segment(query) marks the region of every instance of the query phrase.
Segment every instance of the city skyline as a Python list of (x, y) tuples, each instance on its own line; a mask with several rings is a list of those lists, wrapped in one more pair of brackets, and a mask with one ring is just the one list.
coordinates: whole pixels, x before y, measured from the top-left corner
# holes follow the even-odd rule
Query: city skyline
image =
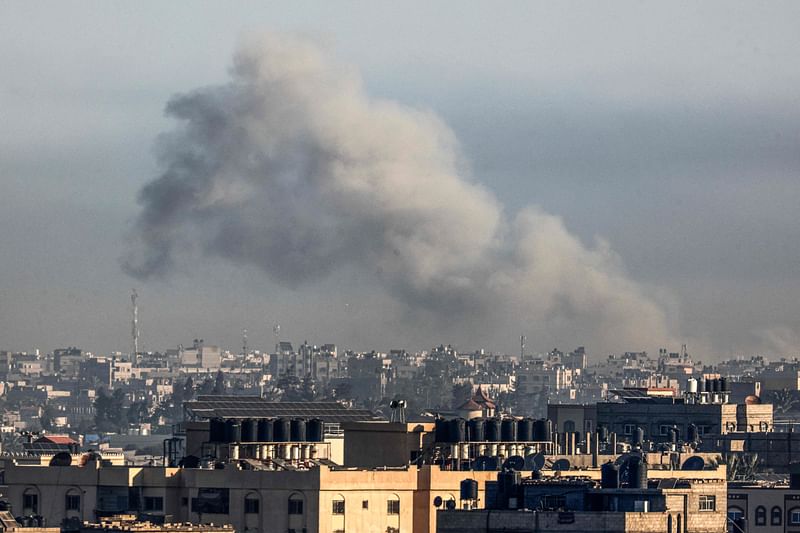
[[(198, 13), (181, 3), (162, 10), (156, 3), (127, 11), (97, 5), (95, 11), (8, 3), (0, 8), (3, 115), (7, 126), (0, 135), (3, 189), (0, 242), (6, 259), (0, 269), (0, 350), (80, 346), (100, 352), (125, 349), (130, 343), (130, 287), (139, 290), (143, 349), (166, 349), (199, 334), (221, 346), (237, 346), (245, 328), (252, 346), (271, 346), (273, 324), (280, 323), (287, 339), (307, 338), (360, 349), (400, 347), (419, 351), (446, 341), (458, 346), (516, 353), (520, 333), (537, 349), (586, 347), (591, 354), (678, 348), (684, 342), (703, 361), (754, 353), (792, 357), (798, 344), (797, 225), (791, 213), (800, 193), (798, 147), (800, 128), (796, 91), (800, 70), (791, 59), (799, 38), (791, 27), (793, 5), (659, 4), (619, 3), (612, 8), (519, 4), (501, 15), (485, 5), (457, 20), (443, 6), (423, 7), (413, 16), (385, 6), (354, 9), (318, 6), (309, 14), (288, 6), (232, 10), (216, 6)], [(191, 241), (207, 252), (186, 256), (168, 276), (134, 279), (123, 272), (141, 208), (135, 203), (140, 190), (163, 174), (177, 152), (165, 149), (164, 134), (175, 136), (181, 120), (195, 121), (190, 97), (232, 87), (229, 70), (248, 42), (266, 35), (324, 49), (326, 74), (340, 80), (362, 79), (356, 102), (370, 112), (385, 103), (398, 108), (397, 121), (428, 120), (414, 135), (433, 131), (433, 140), (412, 152), (415, 165), (431, 151), (436, 168), (456, 181), (427, 207), (442, 211), (453, 191), (469, 197), (411, 236), (429, 235), (444, 253), (429, 278), (416, 260), (393, 272), (387, 270), (387, 251), (353, 241), (327, 254), (303, 254), (273, 269), (233, 248), (210, 249), (208, 235), (221, 229), (188, 219), (190, 230), (172, 243), (181, 248)], [(525, 235), (539, 236), (531, 264), (511, 269), (507, 254), (527, 241)], [(296, 266), (308, 258), (346, 265), (317, 274)], [(288, 211), (285, 220), (243, 227), (287, 231), (298, 226)], [(510, 279), (511, 291), (484, 290), (491, 275), (499, 272)], [(549, 277), (536, 268), (557, 249), (556, 275)], [(320, 111), (312, 106), (291, 117), (308, 128)], [(322, 215), (341, 222), (341, 207), (322, 204)], [(259, 203), (233, 205), (252, 222)], [(378, 219), (371, 213), (352, 217), (359, 228)], [(458, 219), (481, 213), (464, 233)], [(532, 304), (551, 287), (550, 303)], [(395, 154), (409, 146), (405, 140), (386, 152)], [(387, 125), (385, 142), (398, 140)], [(529, 279), (528, 293), (514, 298)], [(214, 178), (215, 186), (237, 183)]]

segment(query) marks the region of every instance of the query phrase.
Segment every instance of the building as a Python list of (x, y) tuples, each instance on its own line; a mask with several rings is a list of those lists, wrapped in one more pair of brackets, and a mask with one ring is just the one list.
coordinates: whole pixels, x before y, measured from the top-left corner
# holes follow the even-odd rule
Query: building
[[(437, 533), (526, 532), (554, 531), (564, 533), (594, 532), (615, 533), (725, 533), (727, 525), (725, 469), (691, 471), (671, 470), (657, 478), (651, 476), (639, 457), (632, 456), (619, 466), (608, 463), (604, 468), (600, 483), (579, 477), (544, 476), (544, 471), (525, 479), (517, 471), (505, 471), (498, 474), (497, 482), (487, 482), (485, 507), (480, 508), (480, 500), (467, 487), (461, 494), (460, 509), (444, 507), (437, 515)], [(620, 476), (621, 469), (627, 469), (627, 475)]]
[(690, 425), (696, 426), (700, 436), (738, 432), (772, 431), (774, 426), (772, 404), (735, 404), (727, 403), (722, 393), (709, 393), (714, 397), (685, 395), (679, 398), (655, 397), (638, 390), (613, 391), (616, 395), (616, 401), (601, 402), (596, 405), (597, 413), (597, 425), (628, 439), (634, 434), (637, 428), (643, 429), (645, 438), (653, 442), (665, 442), (671, 439), (670, 430), (677, 429), (679, 438), (686, 436)]
[(800, 484), (794, 474), (794, 483), (732, 482), (728, 484), (728, 502), (727, 513), (730, 520), (745, 519), (745, 532), (762, 533), (784, 533), (791, 531), (800, 530)]
[(184, 468), (104, 466), (99, 462), (78, 466), (51, 467), (23, 464), (7, 458), (5, 462), (5, 492), (13, 508), (44, 516), (48, 524), (76, 525), (86, 521), (97, 521), (121, 514), (135, 514), (139, 520), (148, 520), (155, 523), (176, 522), (231, 524), (237, 532), (292, 531), (298, 532), (379, 531), (431, 533), (436, 530), (436, 498), (456, 502), (461, 481), (469, 476), (479, 480), (480, 495), (483, 499), (484, 483), (496, 477), (496, 472), (469, 473), (443, 470), (433, 467), (375, 470), (341, 469), (320, 465), (305, 469), (269, 470), (227, 462), (223, 468)]

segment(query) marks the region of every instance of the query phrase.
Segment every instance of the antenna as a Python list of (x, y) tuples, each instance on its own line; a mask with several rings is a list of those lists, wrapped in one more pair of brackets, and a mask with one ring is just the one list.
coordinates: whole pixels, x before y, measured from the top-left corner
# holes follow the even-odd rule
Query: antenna
[(132, 347), (133, 351), (131, 359), (134, 364), (138, 364), (139, 342), (138, 310), (137, 298), (138, 299), (137, 289), (132, 289), (131, 297), (132, 305)]
[(247, 344), (247, 329), (243, 329), (243, 334), (242, 336), (243, 348), (241, 366), (242, 370), (244, 368), (248, 353)]

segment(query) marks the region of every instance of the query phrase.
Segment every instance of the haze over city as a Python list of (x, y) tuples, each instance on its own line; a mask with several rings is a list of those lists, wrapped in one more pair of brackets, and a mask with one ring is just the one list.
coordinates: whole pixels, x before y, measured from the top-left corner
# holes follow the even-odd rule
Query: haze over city
[(0, 201), (0, 339), (5, 350), (78, 346), (98, 352), (130, 348), (130, 288), (140, 292), (141, 348), (159, 350), (200, 337), (223, 346), (237, 347), (244, 327), (253, 346), (270, 347), (275, 323), (286, 338), (364, 349), (423, 349), (441, 343), (515, 353), (522, 333), (533, 351), (586, 345), (591, 354), (690, 346), (694, 356), (712, 360), (739, 354), (796, 355), (800, 329), (796, 208), (800, 195), (797, 4), (689, 3), (548, 4), (524, 2), (497, 8), (487, 3), (460, 15), (456, 3), (402, 5), (349, 3), (214, 5), (196, 11), (190, 3), (115, 4), (0, 5), (0, 177), (4, 186)]

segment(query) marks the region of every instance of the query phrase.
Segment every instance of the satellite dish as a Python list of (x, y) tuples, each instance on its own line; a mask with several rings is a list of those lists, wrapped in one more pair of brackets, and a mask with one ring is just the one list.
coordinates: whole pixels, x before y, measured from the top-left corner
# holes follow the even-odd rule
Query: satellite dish
[(390, 403), (390, 408), (395, 409), (399, 406), (399, 402), (396, 400), (392, 400)]
[(566, 471), (570, 469), (571, 465), (568, 459), (563, 458), (559, 459), (553, 463), (552, 469), (556, 471)]
[(692, 456), (683, 463), (680, 470), (689, 471), (696, 471), (703, 470), (705, 466), (705, 462), (703, 458), (699, 456)]
[(522, 471), (525, 467), (525, 460), (522, 456), (514, 455), (505, 460), (503, 464), (503, 469), (509, 469), (517, 471)]
[(546, 459), (543, 453), (538, 453), (536, 454), (532, 454), (525, 457), (525, 470), (537, 471), (542, 469), (544, 467)]
[(72, 458), (70, 453), (63, 451), (55, 454), (51, 459), (48, 466), (70, 466), (72, 463)]
[(473, 469), (479, 471), (497, 471), (497, 458), (492, 456), (480, 456), (475, 459)]
[(433, 505), (437, 508), (440, 508), (442, 505), (443, 501), (441, 497), (440, 496), (436, 496), (433, 501)]

